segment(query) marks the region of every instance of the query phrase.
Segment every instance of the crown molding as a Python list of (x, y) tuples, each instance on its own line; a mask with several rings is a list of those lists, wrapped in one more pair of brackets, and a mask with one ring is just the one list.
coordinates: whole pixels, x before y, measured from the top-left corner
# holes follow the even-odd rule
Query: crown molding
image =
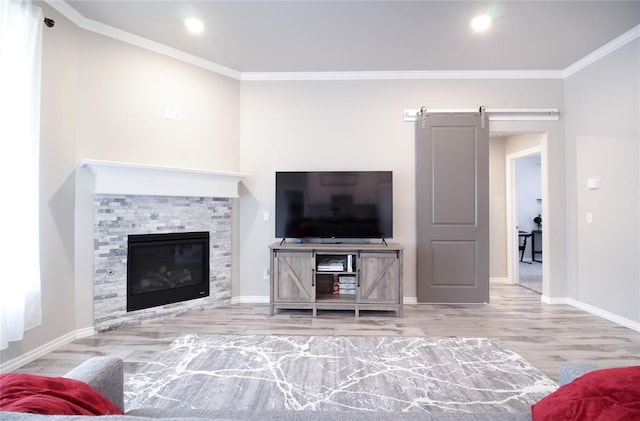
[(444, 70), (440, 71), (365, 71), (323, 72), (242, 72), (241, 81), (336, 81), (359, 80), (439, 80), (478, 79), (559, 79), (563, 78), (562, 71), (546, 70), (471, 70), (467, 71), (459, 70)]
[(639, 25), (611, 41), (565, 69), (562, 73), (562, 78), (567, 78), (590, 65), (622, 47), (632, 41), (640, 37), (640, 25)]
[(632, 41), (640, 37), (640, 24), (627, 32), (563, 70), (451, 70), (429, 71), (354, 71), (288, 72), (241, 72), (202, 58), (96, 21), (84, 17), (64, 0), (43, 0), (48, 4), (81, 28), (143, 48), (211, 71), (240, 81), (337, 81), (372, 80), (478, 80), (501, 79), (505, 80), (522, 79), (565, 79)]
[(82, 27), (84, 23), (85, 18), (64, 0), (44, 0), (47, 4), (71, 21), (78, 27)]
[(84, 17), (64, 0), (43, 0), (48, 4), (69, 19), (80, 28), (106, 36), (120, 41), (146, 49), (210, 71), (239, 80), (241, 75), (240, 72), (199, 57), (131, 33)]
[(240, 79), (241, 73), (237, 71), (191, 54), (182, 51), (130, 33), (108, 25), (89, 19), (84, 18), (82, 28), (109, 37), (170, 57), (235, 79)]

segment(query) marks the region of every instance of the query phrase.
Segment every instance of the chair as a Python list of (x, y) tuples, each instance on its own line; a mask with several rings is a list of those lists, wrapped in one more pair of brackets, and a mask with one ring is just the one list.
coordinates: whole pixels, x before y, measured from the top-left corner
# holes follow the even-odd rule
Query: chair
[(532, 264), (532, 262), (524, 261), (523, 260), (523, 259), (527, 244), (527, 240), (530, 236), (531, 238), (531, 233), (521, 231), (518, 232), (519, 240), (519, 248), (518, 246), (520, 253), (520, 262), (526, 263), (528, 264)]

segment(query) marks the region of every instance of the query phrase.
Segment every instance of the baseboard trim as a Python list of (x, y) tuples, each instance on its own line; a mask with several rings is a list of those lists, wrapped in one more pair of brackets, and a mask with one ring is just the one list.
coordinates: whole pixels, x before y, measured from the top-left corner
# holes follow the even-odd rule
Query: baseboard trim
[(640, 323), (620, 316), (594, 306), (569, 297), (556, 297), (542, 296), (541, 302), (552, 305), (563, 304), (569, 305), (599, 317), (635, 331), (640, 332)]
[(0, 373), (6, 373), (11, 372), (47, 354), (56, 350), (60, 347), (66, 345), (74, 340), (94, 335), (95, 331), (93, 327), (89, 327), (76, 330), (55, 339), (43, 345), (20, 356), (3, 363), (0, 369)]
[(490, 279), (490, 283), (501, 284), (509, 284), (509, 285), (513, 284), (510, 279), (511, 278), (505, 277), (491, 277)]
[(599, 308), (571, 298), (567, 298), (567, 304), (590, 313), (617, 324), (626, 327), (635, 331), (640, 332), (640, 322), (636, 322), (634, 321), (606, 311)]

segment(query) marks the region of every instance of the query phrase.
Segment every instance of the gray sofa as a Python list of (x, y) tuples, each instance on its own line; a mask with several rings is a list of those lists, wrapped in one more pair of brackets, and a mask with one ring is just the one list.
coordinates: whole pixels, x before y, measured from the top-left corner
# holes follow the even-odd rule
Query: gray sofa
[[(408, 412), (318, 411), (292, 411), (288, 410), (268, 411), (239, 411), (165, 410), (150, 408), (130, 410), (124, 415), (101, 416), (100, 421), (145, 421), (161, 419), (167, 421), (222, 420), (299, 421), (319, 420), (326, 421), (371, 421), (394, 420), (481, 421), (531, 421), (531, 413), (438, 413)], [(122, 360), (114, 357), (95, 357), (86, 361), (66, 374), (65, 377), (81, 380), (100, 392), (120, 408), (124, 410), (124, 373)], [(0, 412), (0, 419), (4, 421), (27, 421), (86, 420), (88, 416), (57, 416), (7, 412)], [(564, 384), (597, 367), (589, 364), (564, 364), (560, 370), (560, 384)]]

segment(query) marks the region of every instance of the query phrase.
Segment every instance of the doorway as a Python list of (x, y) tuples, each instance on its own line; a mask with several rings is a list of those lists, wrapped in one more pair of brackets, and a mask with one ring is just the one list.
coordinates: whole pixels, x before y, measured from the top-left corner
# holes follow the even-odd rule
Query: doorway
[(541, 157), (540, 151), (532, 154), (515, 159), (515, 194), (517, 214), (518, 246), (518, 272), (517, 283), (542, 295), (542, 256), (541, 252), (542, 228)]
[(542, 203), (543, 199), (542, 186), (543, 163), (541, 155), (542, 134), (517, 135), (510, 139), (511, 145), (510, 152), (505, 154), (506, 158), (507, 204), (507, 233), (509, 241), (507, 247), (509, 280), (514, 283), (536, 292), (542, 295), (543, 274), (542, 267), (543, 263), (542, 252), (543, 219)]

